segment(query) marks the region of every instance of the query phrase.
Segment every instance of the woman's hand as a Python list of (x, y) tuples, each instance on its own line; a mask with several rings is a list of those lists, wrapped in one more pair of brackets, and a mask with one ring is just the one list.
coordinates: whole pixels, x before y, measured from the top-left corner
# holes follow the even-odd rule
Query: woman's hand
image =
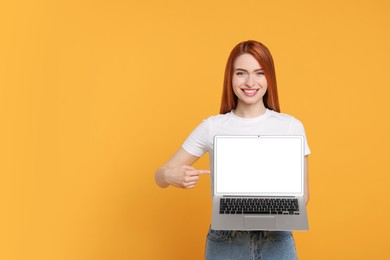
[(184, 165), (184, 166), (175, 167), (175, 168), (167, 170), (165, 173), (166, 173), (166, 182), (175, 187), (189, 189), (194, 188), (200, 177), (199, 175), (204, 174), (208, 174), (211, 172), (208, 170), (198, 170), (191, 166)]
[(204, 174), (208, 174), (211, 172), (208, 170), (198, 170), (191, 166), (193, 163), (199, 159), (199, 157), (192, 155), (187, 152), (182, 148), (180, 148), (165, 165), (159, 168), (155, 173), (155, 180), (158, 186), (162, 188), (165, 188), (171, 185), (176, 187), (189, 189), (190, 188), (194, 188), (196, 184), (199, 179), (199, 175)]

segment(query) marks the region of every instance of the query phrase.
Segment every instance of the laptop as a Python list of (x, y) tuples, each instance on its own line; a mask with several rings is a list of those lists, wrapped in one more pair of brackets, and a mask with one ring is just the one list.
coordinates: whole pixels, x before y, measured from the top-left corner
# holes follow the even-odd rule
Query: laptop
[(211, 228), (215, 230), (262, 230), (277, 231), (308, 230), (308, 221), (304, 196), (304, 136), (270, 136), (262, 135), (240, 136), (228, 136), (216, 135), (214, 139), (214, 179), (212, 219)]

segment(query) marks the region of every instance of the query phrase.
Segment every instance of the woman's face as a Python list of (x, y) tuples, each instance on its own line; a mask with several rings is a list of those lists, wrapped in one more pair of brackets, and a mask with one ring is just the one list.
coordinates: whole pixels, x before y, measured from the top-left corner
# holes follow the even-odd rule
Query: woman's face
[(233, 71), (232, 86), (234, 92), (238, 98), (238, 105), (241, 103), (248, 105), (260, 105), (264, 106), (263, 101), (263, 97), (267, 90), (267, 81), (265, 77), (264, 73), (260, 65), (256, 59), (250, 54), (244, 53), (236, 58), (233, 65)]

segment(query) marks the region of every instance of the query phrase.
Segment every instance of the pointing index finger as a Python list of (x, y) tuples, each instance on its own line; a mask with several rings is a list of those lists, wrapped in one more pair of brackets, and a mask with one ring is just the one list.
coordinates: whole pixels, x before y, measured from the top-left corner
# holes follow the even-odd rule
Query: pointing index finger
[(210, 170), (196, 170), (196, 173), (199, 174), (210, 174)]

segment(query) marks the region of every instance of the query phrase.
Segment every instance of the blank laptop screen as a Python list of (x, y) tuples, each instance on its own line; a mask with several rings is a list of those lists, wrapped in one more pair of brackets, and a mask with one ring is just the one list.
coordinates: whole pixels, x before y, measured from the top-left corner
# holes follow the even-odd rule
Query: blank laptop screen
[(214, 140), (214, 162), (215, 184), (216, 193), (231, 194), (248, 194), (271, 195), (301, 194), (303, 185), (303, 138), (300, 136), (244, 136), (237, 137), (229, 136), (216, 136)]

